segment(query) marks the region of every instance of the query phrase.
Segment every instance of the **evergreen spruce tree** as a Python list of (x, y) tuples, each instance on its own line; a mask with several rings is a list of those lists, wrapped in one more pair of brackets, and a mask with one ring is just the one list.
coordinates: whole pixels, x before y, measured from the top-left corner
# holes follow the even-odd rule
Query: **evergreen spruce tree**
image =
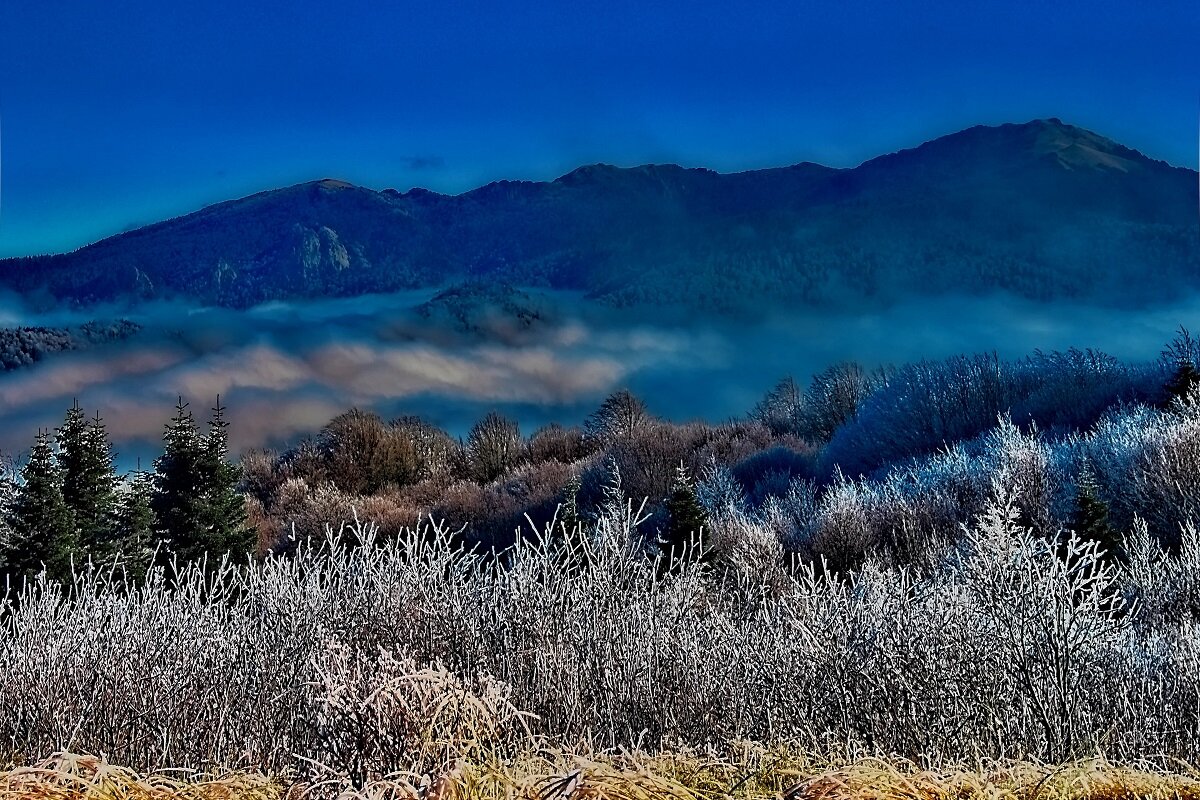
[(10, 517), (15, 499), (17, 495), (18, 487), (15, 476), (7, 467), (0, 467), (0, 575), (4, 574), (9, 566), (9, 559), (13, 544), (13, 531), (10, 524)]
[(152, 502), (159, 538), (165, 547), (160, 549), (160, 559), (168, 559), (172, 553), (183, 560), (194, 560), (206, 556), (215, 559), (227, 553), (238, 559), (246, 555), (253, 543), (253, 531), (246, 523), (244, 500), (237, 491), (240, 469), (228, 460), (228, 427), (219, 398), (210, 421), (208, 435), (201, 435), (187, 404), (180, 397), (175, 415), (167, 425), (164, 435), (165, 453), (156, 461)]
[(111, 446), (103, 423), (98, 413), (91, 421), (86, 420), (77, 401), (68, 411), (62, 427), (58, 428), (57, 437), (59, 448), (58, 461), (63, 473), (63, 498), (74, 517), (79, 545), (96, 559), (106, 558), (112, 551), (117, 479)]
[(126, 490), (117, 504), (116, 517), (116, 527), (117, 537), (114, 549), (121, 555), (121, 561), (130, 577), (141, 582), (152, 562), (156, 535), (153, 506), (154, 490), (154, 475), (139, 468), (127, 482)]
[(582, 523), (578, 507), (578, 493), (582, 486), (581, 476), (574, 472), (569, 479), (563, 490), (558, 519), (565, 536), (569, 538), (576, 536), (578, 530)]
[(1162, 408), (1171, 408), (1177, 400), (1185, 400), (1193, 388), (1200, 384), (1200, 370), (1197, 366), (1197, 361), (1200, 356), (1200, 342), (1193, 338), (1189, 331), (1181, 326), (1178, 333), (1162, 352), (1161, 358), (1173, 371), (1164, 388), (1165, 395), (1161, 404)]
[(77, 400), (66, 413), (63, 424), (56, 432), (56, 439), (59, 447), (58, 462), (63, 472), (63, 498), (69, 502), (79, 481), (79, 476), (82, 471), (82, 457), (87, 424), (87, 418)]
[(1119, 560), (1124, 558), (1123, 542), (1119, 531), (1110, 524), (1108, 506), (1100, 497), (1098, 483), (1090, 466), (1085, 464), (1080, 475), (1076, 498), (1076, 506), (1072, 522), (1072, 528), (1081, 540), (1097, 543), (1105, 552), (1105, 558), (1109, 560)]
[(164, 434), (164, 453), (155, 461), (154, 490), (152, 497), (152, 509), (157, 522), (157, 535), (163, 547), (159, 548), (160, 559), (167, 560), (173, 553), (185, 559), (194, 557), (203, 551), (203, 542), (199, 533), (203, 520), (201, 496), (203, 478), (204, 444), (187, 404), (180, 398), (176, 407), (176, 414), (166, 426)]
[(215, 557), (228, 553), (236, 558), (242, 558), (253, 546), (253, 530), (248, 526), (244, 499), (237, 489), (241, 474), (239, 467), (228, 460), (228, 423), (224, 417), (224, 409), (218, 396), (209, 425), (209, 433), (202, 441), (202, 458), (201, 537), (203, 549)]
[(64, 499), (62, 472), (55, 460), (48, 431), (39, 431), (28, 461), (21, 472), (21, 481), (9, 515), (12, 538), (8, 560), (10, 571), (30, 577), (39, 572), (44, 566), (49, 577), (56, 580), (64, 580), (70, 577), (72, 559), (78, 547), (73, 516)]
[(1166, 392), (1165, 407), (1170, 407), (1176, 401), (1186, 399), (1194, 387), (1200, 384), (1200, 372), (1190, 360), (1181, 360), (1177, 365), (1175, 371), (1164, 387)]
[(666, 505), (669, 521), (663, 536), (663, 545), (673, 558), (681, 557), (686, 553), (690, 558), (699, 559), (709, 555), (709, 521), (707, 513), (699, 500), (695, 484), (682, 462), (678, 468)]

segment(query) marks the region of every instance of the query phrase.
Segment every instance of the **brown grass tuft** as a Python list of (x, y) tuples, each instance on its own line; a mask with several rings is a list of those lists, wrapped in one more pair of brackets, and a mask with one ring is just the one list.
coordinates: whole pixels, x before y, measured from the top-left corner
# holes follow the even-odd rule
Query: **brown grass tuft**
[(922, 770), (909, 763), (868, 759), (849, 766), (829, 770), (798, 782), (783, 792), (783, 800), (976, 800), (1169, 800), (1200, 800), (1200, 782), (1193, 776), (1115, 766), (1101, 759), (1086, 760), (1055, 767), (1029, 763), (1021, 763), (978, 770), (944, 771)]
[(19, 767), (0, 774), (0, 800), (280, 800), (285, 796), (281, 782), (260, 774), (241, 772), (218, 776), (194, 775), (183, 778), (173, 778), (161, 773), (142, 777), (132, 771), (109, 763), (101, 757), (60, 753), (33, 766)]

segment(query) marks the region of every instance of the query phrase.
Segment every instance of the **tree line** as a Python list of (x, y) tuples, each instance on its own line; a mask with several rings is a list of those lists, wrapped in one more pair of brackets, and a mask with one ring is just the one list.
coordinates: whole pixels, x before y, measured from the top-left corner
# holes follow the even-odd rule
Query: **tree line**
[(141, 326), (129, 320), (122, 319), (111, 322), (92, 321), (71, 328), (21, 327), (0, 329), (0, 372), (16, 369), (30, 365), (60, 352), (88, 349), (100, 345), (127, 340), (141, 331)]
[(152, 565), (167, 563), (173, 558), (188, 560), (244, 555), (254, 542), (241, 494), (237, 491), (241, 468), (228, 460), (228, 422), (219, 399), (203, 432), (186, 403), (180, 398), (173, 417), (165, 426), (163, 454), (154, 461), (152, 472), (139, 468), (126, 476), (118, 475), (112, 444), (99, 412), (89, 418), (77, 401), (67, 411), (62, 425), (54, 431), (39, 430), (24, 466), (5, 478), (2, 505), (4, 534), (0, 539), (0, 569), (15, 577), (30, 577), (44, 570), (50, 580), (68, 580), (74, 568), (88, 559), (97, 563), (118, 561), (133, 578), (141, 578)]
[[(1042, 353), (1014, 362), (983, 354), (870, 370), (849, 362), (816, 374), (806, 389), (790, 378), (780, 381), (745, 418), (721, 424), (668, 422), (657, 418), (628, 390), (614, 392), (578, 427), (548, 425), (526, 437), (516, 421), (492, 411), (461, 440), (414, 416), (387, 422), (368, 411), (350, 410), (284, 452), (249, 451), (236, 466), (228, 462), (225, 412), (219, 401), (203, 433), (182, 398), (164, 432), (164, 451), (152, 470), (117, 476), (104, 423), (73, 405), (60, 429), (40, 432), (25, 467), (0, 484), (0, 567), (11, 574), (68, 576), (72, 562), (120, 559), (136, 573), (171, 558), (291, 552), (297, 541), (324, 536), (356, 512), (390, 537), (430, 515), (462, 531), (463, 545), (506, 548), (531, 521), (538, 529), (555, 518), (562, 533), (592, 524), (615, 478), (629, 497), (647, 500), (646, 544), (652, 549), (718, 555), (711, 509), (730, 504), (770, 519), (790, 549), (849, 567), (861, 561), (867, 540), (892, 541), (894, 530), (955, 530), (978, 513), (977, 461), (1001, 418), (1041, 441), (1021, 444), (1022, 459), (1059, 465), (1031, 485), (1020, 500), (1023, 525), (1040, 530), (1066, 526), (1119, 555), (1115, 529), (1128, 530), (1134, 514), (1151, 517), (1153, 533), (1172, 542), (1195, 475), (1182, 469), (1183, 485), (1150, 462), (1131, 472), (1117, 467), (1107, 443), (1086, 457), (1042, 454), (1119, 421), (1126, 438), (1176, 437), (1168, 420), (1130, 416), (1129, 409), (1171, 411), (1194, 394), (1200, 381), (1200, 344), (1183, 328), (1155, 362), (1128, 365), (1095, 350)], [(915, 484), (956, 485), (946, 493), (925, 487), (915, 510), (906, 507)], [(1180, 484), (1186, 498), (1150, 503), (1159, 488)], [(907, 561), (911, 547), (898, 540), (888, 545)]]

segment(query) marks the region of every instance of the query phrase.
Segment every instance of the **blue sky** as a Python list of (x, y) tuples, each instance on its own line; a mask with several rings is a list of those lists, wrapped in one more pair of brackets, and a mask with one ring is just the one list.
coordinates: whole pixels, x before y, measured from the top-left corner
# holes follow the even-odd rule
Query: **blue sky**
[(812, 160), (841, 167), (974, 124), (1058, 116), (1172, 163), (1196, 167), (1200, 91), (1200, 3), (1032, 2), (709, 2), (576, 2), (448, 0), (437, 2), (215, 2), (2, 0), (0, 15), (0, 256), (64, 251), (113, 233), (254, 191), (331, 175), (376, 188), (421, 186), (455, 193), (498, 178), (551, 179), (582, 163), (674, 162), (729, 171)]

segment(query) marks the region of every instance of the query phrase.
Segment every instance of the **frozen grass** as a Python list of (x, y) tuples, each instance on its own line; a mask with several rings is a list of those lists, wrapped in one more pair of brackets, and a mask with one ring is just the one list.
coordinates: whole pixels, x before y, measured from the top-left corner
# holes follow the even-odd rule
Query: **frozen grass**
[(67, 754), (59, 754), (31, 766), (20, 767), (0, 773), (0, 800), (176, 800), (277, 800), (285, 795), (284, 785), (279, 781), (260, 774), (245, 772), (220, 775), (173, 774), (163, 773), (141, 776), (131, 770), (110, 764), (104, 758)]
[(1053, 766), (1030, 762), (983, 764), (968, 768), (930, 770), (902, 760), (866, 759), (843, 765), (820, 764), (784, 746), (766, 749), (743, 744), (717, 756), (683, 752), (663, 754), (580, 755), (545, 751), (526, 754), (510, 762), (462, 762), (437, 774), (376, 777), (357, 788), (343, 781), (303, 782), (246, 772), (215, 776), (138, 775), (97, 758), (61, 754), (38, 765), (0, 773), (0, 800), (326, 800), (644, 800), (975, 800), (1190, 800), (1200, 797), (1200, 782), (1194, 772), (1117, 766), (1097, 758)]

